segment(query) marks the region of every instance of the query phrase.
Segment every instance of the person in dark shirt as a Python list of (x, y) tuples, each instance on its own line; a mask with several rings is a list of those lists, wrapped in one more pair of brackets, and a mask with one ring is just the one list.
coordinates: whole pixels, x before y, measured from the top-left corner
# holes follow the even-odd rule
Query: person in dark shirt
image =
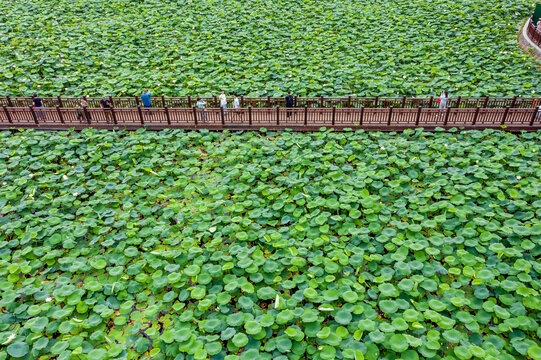
[(33, 94), (32, 97), (33, 107), (35, 108), (37, 117), (40, 119), (45, 119), (45, 114), (43, 110), (44, 108), (43, 103), (41, 98), (36, 95), (38, 94)]
[(145, 110), (146, 113), (150, 115), (152, 115), (152, 113), (150, 110), (151, 106), (152, 108), (151, 102), (151, 98), (152, 94), (148, 91), (150, 90), (145, 89), (143, 92), (143, 94), (141, 96)]
[(108, 122), (109, 124), (112, 117), (112, 106), (111, 102), (107, 97), (103, 96), (101, 101), (100, 102), (100, 107), (103, 109), (105, 116), (107, 124)]
[[(294, 99), (289, 90), (285, 98), (286, 104), (286, 108), (292, 108), (294, 105)], [(287, 111), (287, 117), (290, 117), (291, 115), (291, 111)]]

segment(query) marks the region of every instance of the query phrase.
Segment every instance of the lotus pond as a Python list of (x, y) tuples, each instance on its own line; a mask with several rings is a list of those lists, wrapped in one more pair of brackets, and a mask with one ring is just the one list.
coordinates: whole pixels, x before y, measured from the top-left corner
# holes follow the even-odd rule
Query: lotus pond
[(319, 0), (180, 1), (174, 0), (17, 0), (2, 2), (0, 9), (0, 94), (27, 96), (36, 92), (43, 96), (72, 95), (140, 95), (144, 87), (159, 95), (217, 95), (222, 90), (253, 96), (283, 96), (288, 89), (301, 96), (342, 96), (439, 95), (441, 90), (449, 90), (452, 95), (473, 96), (529, 96), (541, 93), (540, 63), (519, 48), (517, 39), (520, 27), (535, 9), (531, 0), (504, 0), (482, 1), (460, 0), (371, 1), (343, 0), (339, 1)]
[(514, 134), (492, 130), (423, 132), (421, 128), (400, 133), (360, 132), (270, 133), (265, 131), (241, 133), (170, 130), (158, 132), (101, 131), (88, 129), (80, 132), (0, 131), (0, 359), (191, 359), (250, 360), (329, 359), (484, 359), (488, 360), (541, 359), (541, 280), (541, 166), (539, 160), (541, 132)]

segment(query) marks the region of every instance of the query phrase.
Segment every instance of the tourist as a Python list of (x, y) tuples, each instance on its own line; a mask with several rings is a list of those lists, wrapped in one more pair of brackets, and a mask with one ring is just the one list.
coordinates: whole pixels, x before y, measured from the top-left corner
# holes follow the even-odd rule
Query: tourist
[[(287, 93), (287, 95), (285, 98), (286, 104), (286, 108), (292, 108), (294, 105), (294, 99), (289, 90)], [(287, 117), (290, 117), (291, 115), (291, 111), (287, 111)]]
[(447, 107), (448, 97), (448, 93), (447, 91), (443, 91), (440, 96), (437, 102), (439, 103), (439, 109), (444, 109)]
[(145, 110), (146, 113), (150, 115), (152, 115), (152, 113), (150, 109), (152, 107), (151, 104), (151, 96), (152, 96), (148, 89), (143, 90), (143, 94), (141, 96)]
[(84, 97), (83, 96), (77, 106), (77, 119), (78, 121), (82, 120), (86, 118), (89, 120), (90, 120), (90, 115), (86, 113), (85, 109), (88, 107), (88, 103)]
[(227, 101), (225, 93), (225, 91), (222, 91), (221, 95), (219, 96), (220, 102), (220, 107), (224, 109), (224, 114), (227, 114)]
[(101, 101), (100, 102), (100, 107), (103, 109), (105, 116), (107, 124), (108, 122), (109, 124), (112, 117), (112, 105), (110, 100), (105, 96), (103, 96)]
[(197, 98), (197, 102), (196, 105), (199, 110), (201, 113), (201, 120), (204, 122), (206, 122), (207, 118), (205, 109), (206, 105), (206, 103), (201, 97)]
[(235, 110), (235, 115), (236, 117), (240, 117), (240, 104), (239, 99), (236, 94), (234, 94), (233, 105), (233, 106)]
[(43, 110), (44, 108), (43, 103), (41, 98), (36, 95), (38, 94), (33, 94), (32, 97), (33, 106), (36, 110), (36, 114), (39, 119), (45, 119), (45, 114)]

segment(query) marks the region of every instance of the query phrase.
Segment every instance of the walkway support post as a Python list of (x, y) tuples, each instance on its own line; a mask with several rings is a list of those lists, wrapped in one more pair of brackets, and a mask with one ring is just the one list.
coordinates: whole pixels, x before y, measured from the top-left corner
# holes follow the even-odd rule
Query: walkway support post
[(506, 119), (507, 119), (510, 108), (510, 106), (507, 106), (505, 110), (502, 118), (501, 123), (500, 125), (504, 126)]
[(388, 113), (387, 126), (390, 126), (391, 124), (391, 120), (393, 112), (393, 106), (390, 106), (389, 109)]
[(30, 105), (29, 108), (33, 118), (35, 124), (39, 124), (37, 118), (37, 117), (32, 105)]
[(444, 121), (444, 126), (447, 126), (448, 122), (449, 114), (450, 116), (451, 107), (447, 107)]
[(137, 105), (137, 109), (140, 121), (141, 124), (144, 125), (144, 121), (143, 114), (141, 108), (141, 106), (139, 105)]
[(6, 106), (4, 105), (2, 105), (4, 111), (7, 119), (10, 124), (14, 123), (12, 121), (12, 120), (10, 112), (8, 111)]
[(198, 123), (197, 115), (197, 111), (195, 106), (192, 107), (193, 111), (193, 117), (195, 126), (197, 127)]
[(416, 117), (415, 126), (418, 126), (420, 121), (420, 118), (422, 110), (422, 106), (419, 106), (418, 109)]
[(60, 106), (57, 105), (56, 107), (57, 113), (59, 117), (61, 123), (63, 124), (65, 123), (64, 120), (63, 115), (60, 109)]
[(538, 106), (535, 108), (530, 121), (529, 126), (532, 127), (537, 116), (541, 108), (540, 106)]
[(168, 125), (171, 125), (170, 115), (169, 114), (169, 110), (167, 106), (164, 106), (165, 114), (166, 114), (166, 118)]
[(478, 106), (477, 105), (474, 117), (472, 124), (472, 126), (475, 126), (477, 121), (480, 110), (480, 107)]

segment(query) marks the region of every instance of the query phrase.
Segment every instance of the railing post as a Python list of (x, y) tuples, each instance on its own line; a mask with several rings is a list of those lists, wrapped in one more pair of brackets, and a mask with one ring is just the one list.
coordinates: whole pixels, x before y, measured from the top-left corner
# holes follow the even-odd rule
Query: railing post
[(213, 96), (214, 100), (214, 104), (217, 109), (218, 106), (218, 100), (216, 95)]
[(87, 106), (83, 106), (83, 112), (85, 116), (86, 120), (87, 118), (87, 122), (90, 126), (91, 122), (91, 119), (89, 115), (87, 110)]
[(294, 98), (294, 107), (298, 106), (297, 105), (297, 95), (295, 95)]
[(375, 97), (374, 108), (377, 108), (379, 99), (379, 96), (377, 96)]
[(30, 110), (35, 124), (39, 124), (34, 109), (32, 105), (29, 105), (29, 108)]
[(432, 108), (433, 102), (434, 97), (432, 96), (431, 95), (429, 102), (428, 108)]
[(141, 108), (141, 106), (139, 105), (137, 105), (137, 109), (139, 116), (141, 124), (144, 125), (144, 121), (143, 114)]
[(111, 106), (114, 106), (114, 102), (112, 96), (109, 96), (109, 100), (111, 104)]
[[(164, 95), (161, 95), (162, 104), (162, 108), (163, 107), (167, 106), (165, 104), (165, 99)], [(190, 102), (189, 101), (188, 107), (190, 106)], [(188, 95), (188, 99), (190, 98)]]
[(351, 95), (349, 96), (348, 97), (348, 103), (347, 107), (350, 108), (351, 108), (351, 97), (352, 99)]
[(62, 100), (61, 101), (61, 96), (59, 95), (58, 94), (57, 98), (59, 106), (59, 107), (63, 107)]
[(307, 126), (308, 112), (308, 107), (306, 104), (304, 107), (304, 125)]
[(13, 105), (11, 99), (9, 95), (6, 96), (6, 97), (8, 104), (9, 107), (13, 107)]
[(249, 125), (252, 126), (252, 106), (250, 106), (252, 105), (248, 106), (248, 111)]
[(533, 113), (530, 121), (529, 126), (532, 127), (539, 111), (540, 111), (540, 106), (538, 106), (534, 109), (534, 113)]
[(324, 97), (322, 94), (320, 97), (320, 107), (323, 108), (324, 108)]
[(60, 109), (60, 106), (56, 106), (56, 109), (61, 123), (64, 124), (64, 120), (63, 115)]
[(278, 105), (276, 108), (276, 123), (278, 127), (280, 124), (280, 108)]
[(460, 106), (461, 101), (462, 97), (460, 95), (457, 100), (456, 108), (459, 108)]
[(483, 108), (487, 108), (489, 100), (489, 96), (487, 95), (485, 98), (485, 99), (484, 103)]
[(514, 108), (516, 104), (517, 97), (516, 94), (513, 98), (511, 105), (511, 108)]
[(270, 95), (268, 95), (267, 98), (267, 107), (270, 108), (271, 107), (270, 102)]
[(196, 127), (197, 125), (197, 110), (194, 105), (193, 107), (192, 105), (193, 115), (193, 121), (195, 124)]
[(361, 126), (363, 125), (364, 113), (365, 107), (363, 106), (361, 106), (361, 110), (360, 119), (359, 125)]
[(115, 109), (114, 105), (112, 105), (111, 108), (111, 114), (113, 119), (113, 123), (116, 125), (118, 124), (117, 121)]
[(193, 115), (195, 126), (199, 125), (198, 124), (197, 113), (196, 107), (194, 106), (192, 107), (193, 111)]
[(240, 100), (240, 107), (243, 108), (244, 108), (244, 97), (245, 96), (241, 95)]
[(501, 121), (501, 125), (504, 125), (506, 120), (507, 119), (510, 108), (510, 106), (507, 106), (505, 110)]
[(11, 115), (7, 109), (8, 108), (4, 105), (2, 105), (4, 111), (8, 121), (11, 125), (12, 121)]
[(171, 125), (170, 114), (169, 115), (169, 110), (167, 106), (164, 106), (165, 114), (166, 114), (167, 124), (170, 125)]
[(223, 106), (220, 106), (220, 113), (222, 126), (226, 125), (225, 124), (224, 110)]
[(138, 106), (140, 105), (140, 101), (138, 96), (134, 96), (136, 103), (137, 107)]
[(472, 124), (472, 126), (475, 126), (477, 121), (480, 110), (480, 107), (478, 106), (477, 105), (474, 117)]
[(419, 125), (421, 113), (422, 111), (422, 106), (419, 106), (418, 108), (415, 124), (416, 128)]
[(401, 107), (404, 108), (405, 108), (406, 98), (405, 94), (402, 99), (402, 103)]
[(336, 106), (333, 106), (332, 111), (332, 124), (334, 127), (335, 123), (336, 111)]
[(387, 126), (390, 126), (391, 125), (391, 121), (393, 110), (393, 106), (390, 106), (389, 109), (388, 113)]
[(444, 122), (444, 126), (447, 126), (449, 115), (450, 115), (451, 107), (447, 107), (446, 110), (446, 112)]

